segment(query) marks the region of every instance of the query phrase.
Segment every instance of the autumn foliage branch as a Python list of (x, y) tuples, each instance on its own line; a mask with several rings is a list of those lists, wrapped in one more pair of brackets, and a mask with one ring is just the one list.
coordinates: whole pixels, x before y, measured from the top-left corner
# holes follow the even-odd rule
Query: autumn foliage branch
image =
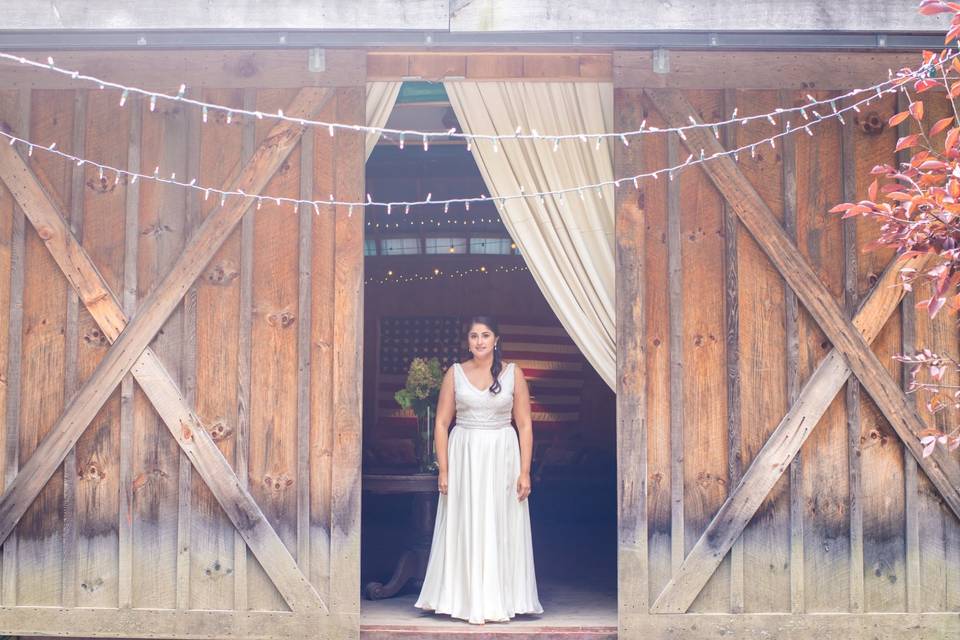
[[(923, 51), (923, 68), (927, 72), (918, 78), (909, 68), (899, 71), (893, 82), (908, 97), (908, 108), (888, 119), (891, 127), (907, 122), (913, 123), (915, 131), (899, 138), (894, 151), (913, 154), (905, 161), (875, 166), (871, 172), (875, 177), (868, 189), (867, 199), (838, 205), (830, 211), (846, 218), (861, 216), (875, 219), (880, 224), (877, 236), (864, 250), (892, 248), (901, 256), (923, 254), (929, 258), (922, 269), (904, 268), (899, 275), (905, 289), (925, 291), (916, 308), (925, 310), (931, 319), (943, 312), (956, 315), (960, 307), (960, 121), (956, 101), (960, 94), (960, 58), (956, 52), (945, 49), (939, 52)], [(945, 374), (960, 371), (960, 362), (950, 356), (923, 349), (915, 353), (897, 355), (896, 359), (911, 367), (909, 392), (924, 394), (928, 411), (935, 413), (949, 409), (960, 410), (960, 386), (945, 384)], [(924, 0), (917, 9), (924, 15), (951, 13), (953, 17), (945, 39), (946, 45), (960, 37), (960, 3)], [(960, 427), (947, 431), (932, 428), (920, 434), (926, 456), (939, 444), (953, 451), (960, 446)], [(949, 115), (926, 127), (924, 102), (938, 99), (949, 102)]]

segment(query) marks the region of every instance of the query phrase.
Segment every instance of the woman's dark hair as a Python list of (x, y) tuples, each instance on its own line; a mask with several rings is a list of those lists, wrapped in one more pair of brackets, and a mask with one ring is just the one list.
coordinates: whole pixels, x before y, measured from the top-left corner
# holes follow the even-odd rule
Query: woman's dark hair
[(470, 319), (469, 324), (467, 328), (468, 334), (474, 325), (479, 324), (488, 327), (497, 339), (493, 351), (493, 362), (491, 368), (493, 383), (489, 390), (493, 394), (498, 394), (501, 390), (499, 378), (502, 368), (502, 355), (499, 338), (500, 334), (498, 322), (492, 316), (475, 316)]

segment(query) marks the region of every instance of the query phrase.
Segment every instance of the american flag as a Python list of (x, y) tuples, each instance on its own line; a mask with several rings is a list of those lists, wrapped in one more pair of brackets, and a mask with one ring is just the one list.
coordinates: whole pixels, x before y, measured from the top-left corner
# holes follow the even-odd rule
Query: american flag
[[(551, 430), (565, 426), (574, 426), (580, 419), (581, 394), (587, 362), (559, 323), (518, 318), (500, 319), (502, 353), (504, 362), (514, 362), (523, 370), (531, 392), (531, 412), (535, 429)], [(412, 412), (400, 409), (393, 396), (395, 392), (404, 386), (410, 361), (415, 357), (437, 357), (444, 370), (469, 355), (465, 348), (466, 319), (447, 316), (425, 316), (421, 317), (383, 317), (380, 321), (379, 344), (379, 366), (377, 388), (377, 424), (381, 427), (416, 428), (416, 419)]]

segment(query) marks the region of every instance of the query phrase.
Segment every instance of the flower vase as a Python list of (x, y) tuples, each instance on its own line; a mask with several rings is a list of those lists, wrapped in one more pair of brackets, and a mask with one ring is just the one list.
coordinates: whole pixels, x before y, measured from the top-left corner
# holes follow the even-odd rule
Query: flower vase
[(433, 439), (432, 411), (428, 406), (425, 414), (417, 416), (418, 428), (418, 454), (419, 471), (424, 473), (433, 471), (435, 466), (435, 447)]

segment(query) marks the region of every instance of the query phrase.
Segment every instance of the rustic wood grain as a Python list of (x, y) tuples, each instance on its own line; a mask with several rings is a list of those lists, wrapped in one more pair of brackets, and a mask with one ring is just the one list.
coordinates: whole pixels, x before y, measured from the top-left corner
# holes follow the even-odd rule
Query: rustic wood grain
[[(325, 49), (325, 71), (319, 74), (308, 70), (309, 49), (268, 50), (200, 50), (176, 49), (161, 51), (32, 51), (24, 54), (28, 59), (45, 62), (51, 55), (58, 66), (118, 83), (176, 95), (178, 83), (182, 82), (192, 89), (205, 87), (220, 88), (298, 88), (308, 86), (363, 86), (365, 78), (362, 72), (365, 57), (349, 49)], [(0, 62), (0, 86), (12, 88), (62, 89), (67, 88), (97, 88), (92, 83), (73, 80), (67, 76), (26, 67), (16, 62), (4, 60)]]
[[(707, 175), (698, 169), (679, 172), (674, 181), (680, 184), (681, 215), (680, 222), (683, 317), (682, 321), (683, 379), (683, 448), (673, 453), (674, 457), (682, 455), (684, 548), (685, 554), (689, 552), (727, 496), (728, 478), (728, 458), (725, 350), (723, 200)], [(725, 559), (691, 606), (691, 610), (699, 612), (729, 612), (729, 563)], [(722, 94), (712, 91), (687, 94), (694, 112), (703, 120), (712, 121), (721, 118)], [(686, 149), (681, 149), (680, 159), (686, 158)]]
[[(120, 499), (118, 513), (118, 607), (131, 609), (133, 601), (133, 534), (134, 484), (133, 461), (134, 433), (134, 382), (132, 374), (126, 374), (121, 383), (119, 463)], [(138, 287), (137, 273), (139, 237), (139, 183), (125, 184), (124, 215), (124, 255), (122, 305), (122, 313), (128, 317), (135, 313)], [(130, 106), (130, 118), (126, 144), (127, 149), (125, 167), (132, 172), (139, 172), (140, 166), (143, 110), (138, 99), (134, 99)]]
[[(726, 194), (728, 199), (737, 209), (738, 214), (766, 248), (769, 255), (781, 272), (807, 303), (811, 307), (834, 324), (843, 326), (842, 314), (835, 304), (830, 306), (830, 297), (821, 291), (814, 295), (805, 289), (820, 289), (819, 282), (805, 262), (799, 259), (791, 244), (784, 238), (782, 229), (771, 221), (772, 216), (750, 188), (744, 185), (731, 161), (721, 159), (707, 164), (708, 168)], [(688, 104), (679, 96), (662, 92), (649, 92), (663, 114), (691, 112)], [(670, 605), (681, 611), (686, 610), (704, 583), (699, 580), (691, 587), (688, 579), (689, 573), (684, 578), (686, 594)], [(708, 577), (730, 547), (726, 544), (720, 544), (712, 554), (712, 559), (697, 569), (701, 571), (706, 567), (706, 575), (700, 578)], [(857, 358), (854, 362), (854, 372), (859, 368), (866, 378), (866, 372), (882, 366), (873, 359), (873, 364), (868, 356), (858, 349)], [(696, 133), (689, 137), (691, 146), (702, 144), (712, 154), (719, 144), (709, 136)], [(669, 587), (654, 606), (654, 610), (669, 610), (666, 605), (673, 599), (666, 594), (673, 589)], [(850, 348), (854, 346), (844, 333), (831, 326), (831, 330), (838, 341), (845, 340)], [(868, 384), (885, 385), (886, 381), (879, 375), (873, 375)], [(692, 554), (688, 560), (692, 568), (702, 564), (704, 557), (691, 562)], [(730, 184), (737, 184), (737, 197), (729, 190)], [(715, 535), (706, 537), (714, 544), (720, 542)], [(765, 475), (773, 475), (775, 481), (777, 473), (771, 474), (766, 470), (772, 467), (764, 465)], [(946, 481), (945, 488), (949, 489), (949, 480), (941, 475), (941, 479)], [(726, 533), (729, 544), (733, 543), (728, 529)], [(747, 484), (748, 471), (741, 485)], [(760, 492), (761, 499), (768, 492), (764, 490)], [(780, 262), (790, 261), (790, 268)], [(942, 474), (943, 466), (935, 468)], [(804, 429), (808, 431), (814, 425), (809, 425)], [(783, 463), (792, 459), (791, 454)], [(722, 508), (718, 517), (725, 513)], [(717, 177), (721, 170), (723, 178)], [(740, 529), (734, 527), (738, 535)], [(831, 357), (834, 362), (840, 359)], [(890, 399), (885, 395), (884, 400)], [(724, 525), (721, 530), (727, 529)]]
[[(169, 289), (176, 291), (187, 285), (199, 270), (197, 263), (205, 263), (223, 238), (222, 234), (237, 222), (245, 207), (243, 202), (238, 205), (228, 206), (220, 209), (205, 221), (178, 264), (174, 269), (172, 278), (177, 284)], [(254, 160), (241, 177), (239, 183), (240, 188), (246, 187), (248, 192), (255, 192), (264, 186), (266, 180), (261, 172), (273, 170), (292, 147), (299, 133), (299, 128), (280, 125), (276, 134), (270, 138), (270, 144), (266, 145), (254, 156)], [(311, 591), (308, 587), (302, 598), (296, 591), (301, 588), (293, 574), (282, 568), (285, 562), (283, 554), (274, 548), (264, 557), (271, 557), (271, 563), (278, 563), (276, 567), (271, 565), (281, 583), (290, 587), (285, 594), (293, 607), (310, 606), (311, 598), (316, 598), (315, 592), (310, 596)], [(311, 113), (316, 103), (322, 101), (322, 96), (307, 89), (298, 96), (288, 113)], [(186, 431), (176, 434), (182, 446), (190, 442), (209, 443), (209, 447), (202, 450), (201, 454), (206, 456), (215, 453), (213, 461), (219, 460), (226, 465), (216, 448), (206, 437), (199, 437), (197, 433), (192, 435)], [(160, 295), (154, 293), (144, 303), (148, 309), (150, 303), (164, 309), (164, 313), (169, 313), (176, 301), (170, 294)], [(143, 314), (132, 321), (131, 327), (135, 327), (139, 320), (142, 324), (145, 318), (151, 321), (143, 331), (143, 335), (149, 334), (149, 328), (161, 324), (156, 315), (142, 311)], [(253, 518), (252, 529), (248, 542), (253, 540), (260, 544), (259, 537), (263, 535), (262, 518)], [(225, 486), (215, 484), (225, 482), (227, 478), (204, 473), (205, 479), (209, 484), (213, 483), (220, 491), (228, 492)], [(69, 435), (66, 439), (61, 432), (57, 432), (57, 436), (45, 444), (50, 447), (63, 447), (64, 442), (69, 444)], [(176, 391), (172, 397), (160, 397), (160, 384), (148, 390), (158, 393), (157, 404), (178, 399), (179, 395)], [(102, 388), (94, 386), (88, 404), (81, 402), (80, 407), (88, 407), (96, 401), (97, 395), (103, 393)], [(118, 339), (115, 345), (123, 346), (125, 338), (138, 333), (129, 328)], [(120, 378), (123, 374), (123, 366), (130, 366), (125, 363), (110, 371), (111, 380), (115, 377)], [(16, 482), (7, 493), (6, 500), (9, 508), (9, 503), (17, 504), (15, 500), (10, 500), (10, 495), (16, 495)], [(116, 304), (110, 297), (101, 295), (104, 304)], [(201, 471), (213, 462), (208, 461), (198, 464)], [(115, 351), (111, 350), (104, 359), (108, 362)], [(231, 516), (238, 519), (242, 516), (238, 513), (232, 511)], [(18, 478), (31, 477), (29, 473), (22, 473)], [(105, 367), (101, 366), (95, 375), (103, 373)], [(171, 381), (162, 388), (168, 389), (173, 386)], [(239, 526), (245, 531), (252, 525)], [(163, 293), (165, 289), (161, 286), (157, 291)], [(6, 173), (8, 185), (10, 182), (10, 175)], [(136, 339), (144, 342), (144, 337), (140, 336)], [(70, 419), (61, 421), (71, 425)], [(92, 389), (90, 384), (84, 389)], [(172, 424), (180, 424), (175, 419)], [(230, 491), (237, 491), (235, 486)], [(74, 420), (72, 425), (80, 421)], [(115, 361), (121, 360), (114, 356)], [(222, 230), (218, 225), (224, 225)], [(62, 454), (56, 454), (62, 459)], [(275, 150), (272, 145), (278, 146)], [(248, 522), (251, 517), (247, 515)], [(135, 369), (135, 374), (140, 372)], [(257, 508), (253, 503), (252, 508)], [(89, 411), (89, 407), (83, 410)], [(233, 475), (227, 472), (227, 476)]]
[[(726, 231), (736, 237), (737, 278), (735, 294), (738, 300), (736, 326), (740, 358), (736, 364), (740, 397), (740, 445), (731, 451), (739, 473), (731, 476), (730, 488), (737, 486), (744, 470), (754, 459), (789, 406), (787, 398), (784, 298), (784, 281), (728, 204), (724, 203), (731, 220)], [(753, 612), (789, 611), (790, 571), (788, 480), (782, 477), (774, 486), (741, 536), (743, 560), (743, 609)], [(765, 148), (752, 157), (741, 153), (739, 168), (780, 222), (784, 214), (784, 155), (788, 150)], [(736, 108), (743, 114), (772, 111), (781, 102), (776, 91), (736, 91), (724, 111), (726, 117)], [(737, 147), (780, 132), (783, 122), (774, 125), (765, 120), (756, 120), (744, 126), (726, 127), (729, 139), (726, 148)], [(728, 334), (735, 330), (728, 323)], [(728, 309), (727, 318), (734, 317)]]
[[(646, 308), (645, 270), (646, 244), (645, 215), (641, 190), (628, 186), (616, 191), (616, 246), (617, 360), (619, 364), (616, 394), (617, 398), (618, 540), (618, 593), (619, 611), (623, 613), (646, 613), (649, 608), (648, 530), (647, 523), (647, 339), (644, 316)], [(635, 90), (617, 90), (614, 95), (616, 130), (636, 129), (642, 120), (641, 93)], [(644, 151), (641, 141), (627, 147), (616, 145), (613, 162), (619, 176), (643, 173)]]
[[(223, 455), (242, 481), (237, 462), (237, 378), (238, 374), (240, 231), (235, 228), (213, 258), (197, 282), (197, 399), (196, 410)], [(243, 609), (235, 593), (240, 574), (235, 548), (238, 544), (246, 561), (246, 545), (205, 483), (194, 478), (192, 485), (191, 542), (191, 607), (208, 609)], [(201, 129), (199, 181), (209, 184), (225, 183), (237, 173), (252, 152), (245, 157), (241, 154), (241, 128), (247, 125), (236, 121), (226, 124), (226, 118), (210, 116)], [(204, 98), (237, 107), (242, 106), (241, 90), (233, 89), (204, 91)], [(215, 198), (199, 201), (201, 220), (209, 215), (218, 204)]]
[[(75, 573), (69, 586), (78, 606), (116, 607), (119, 599), (119, 543), (117, 527), (119, 519), (121, 390), (117, 388), (77, 443), (73, 465), (64, 467), (75, 479), (76, 538), (73, 549), (65, 549), (64, 556), (74, 555), (76, 559)], [(124, 254), (117, 249), (124, 246), (125, 216), (125, 186), (106, 174), (101, 178), (97, 169), (73, 167), (82, 170), (71, 201), (72, 214), (82, 213), (82, 246), (111, 290), (121, 291), (124, 280)], [(114, 166), (124, 166), (128, 152), (127, 133), (131, 110), (118, 107), (119, 91), (89, 92), (84, 117), (75, 118), (75, 129), (84, 128), (85, 144), (77, 137), (79, 155), (97, 158)], [(78, 384), (84, 384), (99, 364), (109, 344), (95, 321), (82, 306), (79, 312), (78, 335), (75, 339), (78, 352)]]
[[(646, 303), (644, 312), (647, 383), (645, 391), (647, 395), (647, 513), (649, 572), (649, 599), (655, 598), (670, 580), (672, 573), (672, 529), (671, 423), (670, 348), (668, 229), (668, 180), (646, 180), (638, 183), (645, 221), (644, 290)], [(643, 137), (643, 161), (645, 170), (667, 165), (667, 136)], [(635, 123), (637, 128), (645, 117), (650, 126), (666, 126), (659, 114), (651, 105), (647, 97), (631, 91), (630, 96), (641, 102), (640, 121)]]
[[(140, 485), (134, 493), (134, 546), (139, 552), (134, 558), (134, 607), (159, 606), (183, 608), (189, 585), (185, 583), (183, 557), (190, 550), (183, 550), (186, 540), (181, 526), (179, 501), (180, 453), (140, 383), (135, 389), (134, 482)], [(182, 249), (185, 200), (184, 189), (141, 180), (138, 230), (138, 299), (142, 300), (155, 291)], [(151, 111), (147, 102), (142, 100), (143, 119), (140, 163), (147, 174), (160, 168), (165, 174), (185, 175), (186, 114), (182, 105), (160, 103)], [(177, 386), (180, 381), (182, 310), (179, 298), (161, 325), (162, 329), (156, 337), (151, 336), (151, 348)]]
[[(6, 340), (5, 393), (3, 467), (3, 486), (5, 490), (14, 479), (19, 471), (19, 448), (22, 342), (25, 233), (25, 216), (5, 186), (3, 191), (10, 197), (9, 256), (9, 271), (8, 290), (9, 310)], [(3, 119), (16, 132), (29, 133), (31, 91), (26, 89), (10, 94), (3, 94), (8, 98), (3, 104)], [(0, 601), (9, 606), (16, 605), (17, 539), (15, 531), (3, 545), (3, 572), (0, 587)]]
[[(334, 298), (336, 313), (334, 324), (334, 355), (333, 382), (335, 431), (332, 450), (331, 527), (331, 572), (330, 609), (342, 613), (359, 614), (360, 507), (362, 408), (363, 298), (363, 255), (364, 211), (350, 212), (343, 206), (337, 207), (335, 220), (336, 258), (334, 273)], [(337, 160), (335, 192), (340, 200), (356, 201), (362, 198), (364, 189), (363, 178), (364, 155), (363, 135), (350, 133), (337, 138), (336, 156)], [(357, 88), (342, 88), (337, 91), (337, 119), (342, 122), (361, 123), (365, 121), (365, 93)]]
[[(27, 229), (24, 257), (23, 324), (20, 405), (19, 448), (20, 473), (9, 486), (15, 486), (28, 466), (44, 456), (38, 446), (45, 436), (53, 431), (65, 400), (63, 387), (67, 283), (43, 245), (43, 239), (33, 230)], [(27, 501), (17, 527), (17, 603), (27, 605), (59, 605), (62, 597), (62, 541), (63, 477), (61, 456)], [(74, 105), (73, 91), (34, 91), (31, 102), (30, 135), (32, 139), (60, 140), (66, 146), (72, 141)], [(34, 153), (31, 164), (48, 175), (50, 188), (69, 206), (70, 182), (73, 165), (52, 156)]]
[[(288, 204), (281, 206), (268, 202), (256, 210), (252, 264), (251, 373), (249, 464), (250, 492), (290, 553), (295, 556), (297, 549), (297, 334), (300, 321), (298, 302), (298, 214)], [(249, 606), (254, 609), (281, 610), (285, 607), (282, 597), (272, 585), (262, 566), (251, 563), (249, 581)], [(264, 189), (264, 194), (297, 198), (300, 192), (300, 149), (287, 157)], [(283, 107), (291, 97), (288, 91), (259, 91), (256, 109), (270, 112)], [(256, 123), (256, 140), (261, 141), (270, 131), (270, 122), (260, 121)]]

